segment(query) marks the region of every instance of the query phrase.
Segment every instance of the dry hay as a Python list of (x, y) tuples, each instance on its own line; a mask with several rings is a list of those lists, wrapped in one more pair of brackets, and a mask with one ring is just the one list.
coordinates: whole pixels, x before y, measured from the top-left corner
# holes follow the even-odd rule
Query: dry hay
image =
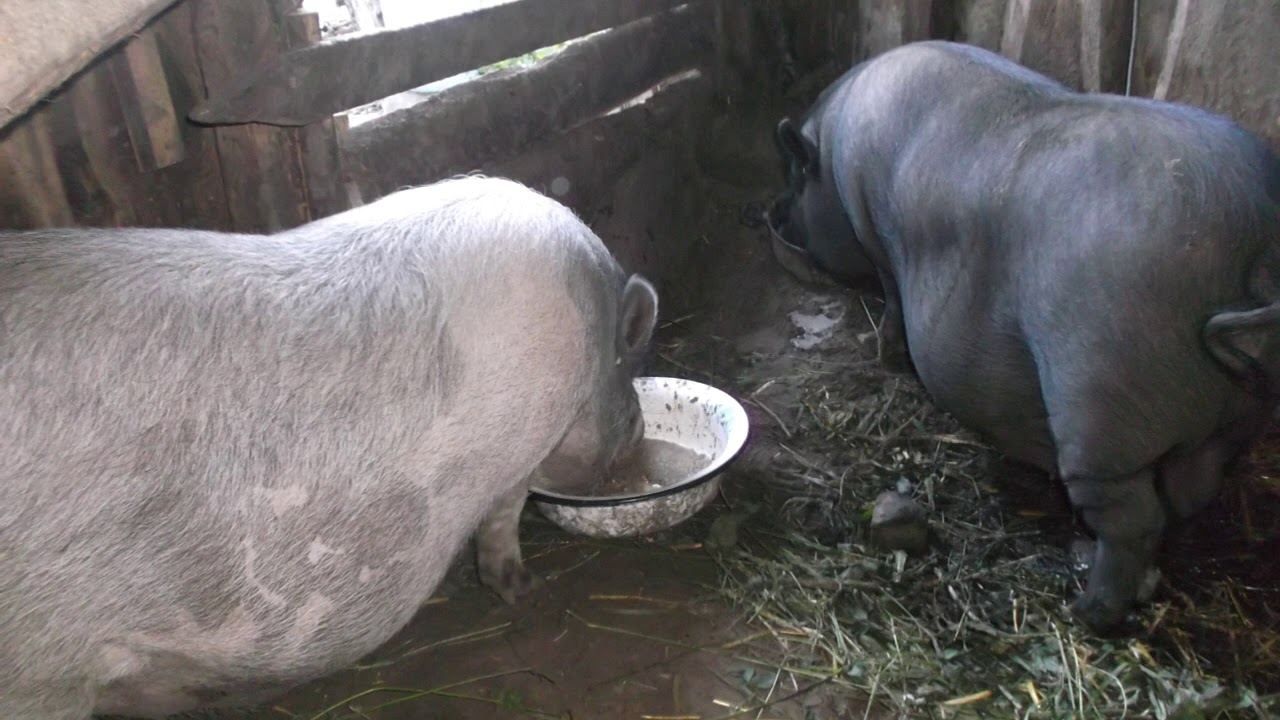
[[(783, 358), (735, 354), (723, 339), (702, 337), (666, 344), (653, 371), (705, 380), (736, 393), (753, 411), (753, 452), (739, 464), (730, 510), (704, 530), (692, 523), (685, 532), (707, 532), (706, 546), (717, 553), (723, 572), (720, 593), (768, 635), (736, 650), (776, 669), (760, 690), (762, 700), (820, 685), (841, 690), (850, 700), (848, 716), (1075, 718), (1265, 718), (1280, 714), (1279, 584), (1269, 570), (1261, 587), (1250, 587), (1247, 568), (1273, 564), (1251, 539), (1275, 535), (1279, 504), (1266, 461), (1280, 478), (1280, 453), (1259, 449), (1252, 481), (1238, 481), (1207, 522), (1218, 526), (1192, 528), (1181, 552), (1195, 571), (1162, 580), (1154, 600), (1135, 611), (1137, 622), (1122, 639), (1097, 639), (1071, 620), (1065, 606), (1083, 587), (1083, 571), (1067, 550), (1073, 522), (1061, 490), (1042, 474), (1013, 467), (933, 405), (913, 376), (888, 374), (866, 353), (849, 363), (850, 352), (794, 354)], [(881, 491), (895, 488), (916, 498), (929, 512), (933, 547), (924, 557), (878, 552), (865, 541), (872, 502)], [(1239, 540), (1196, 553), (1196, 533)]]

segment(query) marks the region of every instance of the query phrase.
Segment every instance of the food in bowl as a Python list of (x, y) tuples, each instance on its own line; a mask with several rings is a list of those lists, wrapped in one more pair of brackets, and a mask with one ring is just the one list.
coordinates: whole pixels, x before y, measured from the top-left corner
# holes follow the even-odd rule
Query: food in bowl
[(592, 495), (597, 496), (627, 495), (642, 494), (661, 489), (664, 485), (690, 477), (709, 463), (710, 457), (670, 441), (654, 438), (645, 438), (638, 449), (619, 467), (614, 470), (613, 476), (596, 488)]
[(717, 495), (721, 472), (737, 457), (748, 436), (748, 419), (743, 406), (725, 392), (711, 386), (686, 379), (663, 377), (645, 377), (634, 380), (645, 424), (645, 440), (635, 455), (590, 495), (568, 495), (532, 488), (529, 498), (544, 516), (569, 532), (596, 537), (620, 537), (646, 534), (676, 526), (707, 505)]

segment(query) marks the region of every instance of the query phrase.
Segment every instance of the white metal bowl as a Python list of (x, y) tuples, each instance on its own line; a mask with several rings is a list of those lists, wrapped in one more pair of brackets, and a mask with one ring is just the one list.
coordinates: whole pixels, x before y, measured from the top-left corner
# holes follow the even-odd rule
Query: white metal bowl
[(575, 496), (534, 489), (529, 496), (542, 514), (566, 531), (594, 537), (621, 537), (647, 534), (672, 527), (689, 518), (713, 499), (719, 487), (720, 474), (742, 449), (748, 434), (748, 418), (741, 404), (725, 392), (708, 385), (685, 379), (662, 377), (641, 377), (634, 381), (645, 426), (645, 437), (674, 443), (709, 458), (700, 469), (680, 477), (653, 478), (661, 487), (645, 493), (607, 496)]

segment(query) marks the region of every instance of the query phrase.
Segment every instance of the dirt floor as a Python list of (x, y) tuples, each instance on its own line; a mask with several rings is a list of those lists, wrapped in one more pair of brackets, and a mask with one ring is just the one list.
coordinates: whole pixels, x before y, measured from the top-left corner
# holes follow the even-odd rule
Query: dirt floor
[[(525, 607), (509, 608), (476, 583), (469, 563), (463, 563), (407, 629), (359, 668), (309, 685), (276, 704), (283, 715), (310, 718), (458, 718), (619, 718), (653, 716), (715, 717), (750, 699), (740, 676), (746, 665), (733, 659), (731, 651), (713, 650), (745, 632), (707, 589), (717, 581), (715, 563), (698, 547), (662, 543), (596, 542), (573, 539), (530, 516), (529, 540), (530, 566), (549, 578), (548, 588)], [(375, 686), (396, 688), (348, 699)]]
[[(851, 464), (847, 452), (818, 454), (826, 439), (800, 420), (834, 393), (850, 405), (839, 425), (869, 426), (852, 415), (881, 413), (897, 397), (927, 403), (911, 376), (851, 375), (874, 367), (877, 299), (836, 288), (801, 287), (776, 266), (756, 217), (770, 190), (710, 182), (704, 238), (702, 301), (675, 316), (665, 313), (650, 371), (710, 382), (742, 399), (753, 423), (748, 446), (724, 476), (721, 497), (683, 526), (643, 539), (599, 541), (569, 536), (527, 507), (523, 535), (528, 564), (549, 579), (546, 590), (525, 606), (510, 608), (476, 582), (471, 554), (462, 557), (438, 592), (402, 633), (356, 667), (306, 685), (249, 716), (333, 720), (540, 718), (674, 720), (745, 718), (1013, 717), (1008, 706), (988, 706), (988, 678), (963, 674), (989, 661), (983, 653), (1017, 654), (1033, 640), (1013, 598), (1013, 626), (988, 618), (979, 642), (966, 612), (953, 623), (956, 636), (935, 641), (939, 658), (968, 657), (969, 665), (923, 665), (899, 677), (889, 670), (896, 660), (876, 665), (868, 647), (882, 647), (884, 657), (907, 658), (892, 627), (864, 633), (856, 650), (832, 651), (830, 632), (783, 622), (784, 580), (742, 577), (734, 546), (779, 547), (777, 526), (791, 528), (812, 541), (815, 559), (831, 548), (859, 549), (866, 517), (859, 514), (881, 491), (915, 483), (919, 494), (936, 492), (932, 559), (915, 560), (864, 552), (819, 578), (783, 567), (799, 587), (828, 589), (831, 614), (859, 615), (843, 593), (852, 587), (906, 605), (908, 592), (955, 586), (930, 578), (894, 586), (916, 567), (972, 588), (978, 601), (986, 571), (1013, 565), (1041, 579), (1036, 590), (1048, 607), (1060, 607), (1078, 592), (1081, 575), (1066, 548), (1076, 531), (1061, 493), (1041, 474), (1003, 461), (935, 410), (916, 409), (909, 422), (914, 437), (929, 440), (932, 456), (913, 466), (906, 450), (885, 443), (868, 465)], [(1273, 493), (1225, 500), (1171, 539), (1162, 582), (1137, 640), (1116, 646), (1115, 653), (1155, 653), (1147, 674), (1173, 672), (1248, 682), (1259, 694), (1280, 690), (1272, 649), (1250, 641), (1239, 628), (1276, 626), (1280, 583), (1275, 563), (1280, 485), (1270, 483)], [(1071, 673), (1027, 654), (1027, 684), (1003, 691), (1022, 717), (1125, 717), (1088, 708), (1086, 684), (1064, 686), (1082, 698), (1061, 700), (1079, 712), (1051, 711), (1047, 678)], [(956, 552), (967, 536), (948, 529), (948, 523), (990, 524), (1000, 549)], [(1199, 603), (1217, 607), (1227, 595), (1239, 612), (1223, 621), (1177, 622)], [(1248, 471), (1256, 478), (1280, 477), (1280, 442), (1272, 442)], [(1076, 673), (1081, 675), (1081, 654), (1112, 652), (1072, 640)], [(953, 448), (970, 467), (967, 475), (943, 468)], [(840, 467), (886, 468), (857, 478)], [(1186, 717), (1265, 717), (1251, 712)], [(947, 516), (949, 506), (967, 508), (961, 520)], [(1170, 717), (1169, 712), (1143, 711), (1133, 717)], [(1007, 603), (1007, 587), (990, 590)], [(859, 675), (872, 666), (885, 677)], [(1035, 704), (1017, 696), (1026, 687)], [(1066, 646), (1059, 636), (1052, 659)]]

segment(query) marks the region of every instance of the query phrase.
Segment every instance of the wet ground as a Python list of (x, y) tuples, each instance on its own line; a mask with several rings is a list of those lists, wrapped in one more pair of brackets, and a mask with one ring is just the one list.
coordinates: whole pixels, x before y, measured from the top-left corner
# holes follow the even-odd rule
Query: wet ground
[[(704, 589), (716, 582), (715, 563), (698, 547), (682, 547), (658, 543), (577, 541), (531, 516), (526, 545), (530, 567), (549, 578), (548, 587), (524, 607), (510, 608), (476, 583), (470, 562), (458, 566), (433, 600), (399, 635), (357, 669), (310, 684), (276, 704), (283, 715), (312, 718), (448, 718), (461, 720), (520, 717), (613, 718), (656, 716), (716, 717), (746, 698), (734, 676), (742, 669), (721, 646), (744, 631)], [(395, 688), (352, 697), (377, 686)]]

